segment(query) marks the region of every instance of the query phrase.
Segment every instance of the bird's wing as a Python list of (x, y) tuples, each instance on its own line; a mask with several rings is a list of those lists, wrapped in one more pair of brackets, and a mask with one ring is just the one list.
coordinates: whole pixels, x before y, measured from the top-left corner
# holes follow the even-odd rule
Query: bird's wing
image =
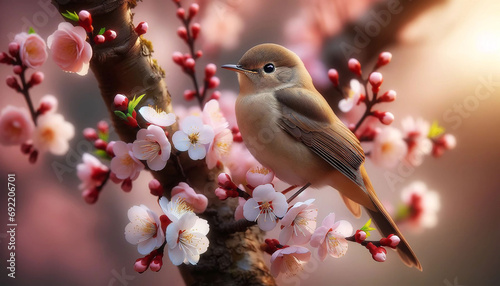
[(310, 91), (300, 88), (287, 88), (275, 92), (276, 99), (281, 105), (281, 117), (278, 121), (279, 126), (292, 136), (310, 148), (312, 151), (363, 189), (365, 189), (362, 177), (359, 171), (359, 169), (365, 158), (364, 153), (357, 138), (333, 113), (333, 112), (326, 102), (316, 99), (319, 95), (310, 94), (316, 91)]

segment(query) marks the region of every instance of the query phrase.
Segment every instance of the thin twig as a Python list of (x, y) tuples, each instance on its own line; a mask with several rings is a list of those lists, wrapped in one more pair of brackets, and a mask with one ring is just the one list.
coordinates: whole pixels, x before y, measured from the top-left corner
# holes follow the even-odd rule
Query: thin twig
[(309, 183), (307, 183), (301, 188), (296, 192), (289, 198), (287, 199), (287, 203), (289, 203), (299, 195), (311, 185), (311, 183), (307, 182)]

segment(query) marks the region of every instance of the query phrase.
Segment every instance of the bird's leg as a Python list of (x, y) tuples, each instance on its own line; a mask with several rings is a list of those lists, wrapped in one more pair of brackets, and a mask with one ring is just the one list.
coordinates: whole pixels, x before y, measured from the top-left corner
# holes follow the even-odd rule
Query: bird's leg
[(287, 199), (287, 203), (289, 203), (305, 190), (312, 184), (308, 182), (309, 183), (307, 183), (296, 192), (289, 198)]
[(283, 194), (285, 194), (299, 186), (295, 185), (293, 185), (284, 190), (280, 192)]

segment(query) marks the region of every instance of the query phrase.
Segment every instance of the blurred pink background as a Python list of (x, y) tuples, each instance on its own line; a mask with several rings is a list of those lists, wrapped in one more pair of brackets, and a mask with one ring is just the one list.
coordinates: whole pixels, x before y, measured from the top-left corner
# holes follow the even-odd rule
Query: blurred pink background
[[(494, 0), (476, 1), (457, 0), (438, 5), (420, 16), (403, 30), (397, 43), (385, 48), (393, 54), (393, 62), (381, 70), (384, 75), (383, 88), (397, 90), (399, 99), (385, 107), (397, 117), (393, 126), (400, 127), (400, 119), (407, 115), (438, 121), (457, 138), (457, 148), (438, 159), (427, 157), (422, 166), (404, 173), (396, 169), (389, 171), (367, 164), (368, 171), (382, 201), (397, 204), (400, 190), (414, 181), (423, 180), (430, 189), (439, 192), (442, 201), (437, 227), (419, 232), (403, 229), (424, 268), (423, 272), (405, 267), (391, 250), (385, 263), (376, 263), (362, 247), (352, 244), (345, 257), (339, 259), (329, 258), (322, 264), (313, 259), (297, 277), (279, 277), (278, 282), (284, 285), (494, 285), (499, 281), (497, 243), (500, 237), (497, 218), (500, 214), (500, 182), (498, 169), (500, 138), (498, 134), (500, 123), (500, 3)], [(135, 247), (124, 240), (124, 227), (128, 223), (127, 210), (133, 205), (145, 204), (159, 213), (160, 209), (146, 187), (151, 175), (144, 173), (135, 183), (131, 193), (125, 194), (115, 184), (108, 184), (96, 205), (89, 206), (81, 199), (75, 167), (89, 147), (81, 134), (83, 128), (93, 126), (108, 115), (91, 72), (84, 77), (63, 72), (49, 59), (41, 69), (45, 74), (45, 82), (31, 90), (35, 105), (44, 94), (54, 94), (60, 100), (59, 111), (75, 126), (77, 133), (66, 156), (43, 155), (35, 165), (30, 165), (17, 147), (0, 147), (0, 181), (5, 190), (0, 192), (0, 285), (145, 285), (149, 284), (184, 285), (178, 271), (166, 258), (161, 272), (134, 273), (133, 263), (139, 256)], [(342, 29), (341, 15), (350, 20), (367, 12), (372, 1), (251, 1), (233, 0), (201, 1), (202, 33), (208, 34), (197, 44), (207, 52), (199, 67), (210, 61), (217, 64), (236, 63), (247, 48), (263, 42), (274, 42), (294, 48), (305, 56), (320, 59), (322, 42), (306, 28), (306, 24), (321, 18), (314, 30), (331, 37)], [(172, 1), (141, 1), (135, 11), (135, 22), (148, 21), (149, 28), (146, 38), (152, 40), (155, 48), (154, 57), (166, 71), (166, 81), (175, 103), (182, 103), (182, 92), (192, 85), (170, 58), (173, 51), (187, 51), (181, 40), (175, 36), (178, 23)], [(0, 3), (0, 51), (5, 51), (14, 34), (26, 30), (31, 25), (45, 40), (62, 20), (47, 0), (32, 1), (20, 0)], [(16, 279), (8, 278), (6, 270), (7, 249), (6, 228), (7, 177), (9, 173), (16, 173), (16, 220), (18, 224), (16, 236)], [(368, 219), (365, 213), (359, 221), (353, 218), (333, 190), (307, 190), (307, 196), (315, 197), (320, 211), (318, 221), (331, 212), (359, 227)], [(2, 83), (0, 87), (0, 105), (26, 106), (21, 96)], [(219, 70), (217, 74), (221, 79), (221, 90), (238, 90), (235, 74)], [(394, 172), (405, 179), (392, 190), (385, 178), (386, 172)], [(342, 14), (327, 14), (333, 2), (343, 7)], [(12, 73), (9, 66), (1, 65), (0, 79)], [(312, 13), (306, 7), (312, 3), (324, 8)], [(479, 99), (478, 93), (491, 92), (487, 98)], [(306, 40), (310, 45), (298, 45)], [(65, 171), (56, 172), (54, 166)], [(277, 232), (268, 234), (277, 238)]]

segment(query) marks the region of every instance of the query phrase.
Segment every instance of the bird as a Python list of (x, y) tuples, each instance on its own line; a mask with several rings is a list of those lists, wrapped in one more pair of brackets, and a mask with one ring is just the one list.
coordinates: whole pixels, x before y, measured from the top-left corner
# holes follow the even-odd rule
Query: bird
[(239, 87), (239, 94), (236, 101), (235, 110), (238, 127), (244, 142), (251, 154), (264, 166), (272, 170), (279, 179), (291, 185), (302, 186), (311, 185), (316, 188), (331, 186), (339, 192), (348, 209), (357, 217), (361, 217), (361, 206), (365, 209), (383, 236), (397, 235), (401, 240), (397, 248), (401, 260), (409, 267), (413, 266), (422, 271), (422, 266), (409, 244), (378, 198), (364, 166), (365, 155), (358, 139), (340, 120), (322, 95), (316, 89), (309, 74), (302, 61), (295, 53), (280, 45), (267, 43), (251, 47), (241, 58), (237, 64), (225, 64), (222, 68), (237, 72)]

